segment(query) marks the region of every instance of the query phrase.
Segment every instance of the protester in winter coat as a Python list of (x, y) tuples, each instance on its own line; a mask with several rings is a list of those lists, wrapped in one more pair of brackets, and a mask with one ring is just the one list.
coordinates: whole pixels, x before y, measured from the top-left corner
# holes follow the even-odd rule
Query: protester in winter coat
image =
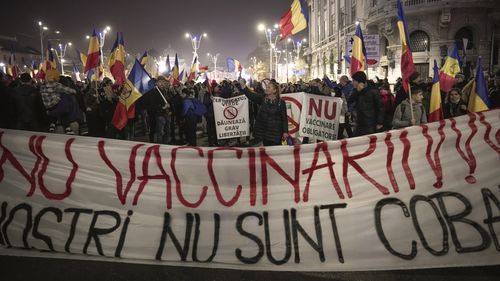
[(171, 111), (172, 93), (169, 93), (170, 83), (164, 76), (159, 76), (156, 82), (156, 86), (147, 93), (139, 100), (147, 112), (150, 126), (150, 142), (153, 142), (161, 144), (168, 144), (170, 136), (170, 123)]
[[(393, 120), (393, 127), (397, 129), (398, 128), (402, 128), (427, 123), (427, 119), (426, 112), (422, 104), (423, 96), (422, 89), (415, 87), (411, 89), (412, 94), (411, 97), (412, 101), (411, 105), (409, 98), (396, 107)], [(413, 111), (413, 117), (412, 115), (412, 111), (410, 107), (412, 105)]]
[(352, 77), (355, 90), (349, 98), (350, 102), (356, 104), (355, 111), (357, 116), (356, 121), (356, 136), (361, 136), (374, 133), (383, 128), (383, 113), (380, 95), (378, 89), (368, 86), (367, 76), (364, 72), (358, 71)]
[(339, 87), (335, 87), (333, 88), (334, 94), (335, 92), (334, 97), (338, 97), (338, 98), (342, 99), (342, 105), (340, 114), (339, 119), (338, 139), (344, 139), (344, 131), (346, 131), (348, 135), (348, 137), (352, 137), (352, 132), (349, 125), (349, 127), (346, 126), (347, 121), (346, 118), (348, 108), (347, 103), (347, 102)]
[(250, 100), (261, 105), (260, 106), (256, 119), (254, 127), (254, 137), (262, 140), (264, 146), (282, 145), (281, 144), (282, 139), (286, 139), (288, 136), (288, 122), (285, 102), (280, 97), (280, 89), (278, 83), (272, 82), (268, 83), (264, 94), (253, 92), (249, 89), (243, 81), (240, 81), (241, 90), (249, 100)]
[(14, 94), (12, 88), (8, 87), (6, 79), (8, 76), (0, 72), (0, 101), (1, 99), (0, 106), (0, 128), (14, 129), (16, 124), (16, 115), (13, 96)]
[(186, 88), (182, 90), (180, 95), (183, 103), (182, 116), (184, 119), (184, 130), (186, 135), (186, 139), (189, 146), (197, 146), (196, 131), (196, 127), (198, 117), (195, 114), (195, 109), (193, 93), (188, 89)]
[(100, 103), (98, 91), (98, 81), (91, 81), (88, 86), (84, 91), (84, 100), (86, 117), (88, 129), (88, 136), (95, 137), (104, 137), (105, 133), (105, 124), (103, 118), (102, 112), (100, 107)]
[(15, 89), (13, 95), (17, 118), (16, 129), (22, 130), (41, 131), (44, 124), (43, 120), (48, 119), (44, 115), (46, 116), (40, 93), (32, 84), (32, 78), (27, 72), (20, 75), (20, 86)]
[(390, 92), (390, 88), (388, 83), (383, 83), (380, 92), (383, 110), (384, 110), (384, 124), (383, 131), (391, 130), (392, 126), (392, 122), (394, 114), (395, 108), (396, 108), (395, 99), (394, 95)]
[(449, 92), (448, 97), (447, 97), (443, 107), (444, 118), (448, 118), (455, 117), (467, 114), (467, 105), (461, 98), (461, 92), (458, 88), (454, 88)]
[(214, 111), (213, 104), (213, 96), (217, 95), (217, 91), (219, 90), (218, 84), (214, 81), (212, 81), (207, 92), (204, 96), (202, 102), (205, 106), (207, 110), (205, 117), (207, 129), (208, 144), (210, 148), (211, 147), (218, 146), (217, 140)]
[(59, 121), (65, 128), (66, 134), (74, 134), (69, 125), (76, 120), (71, 120), (70, 117), (72, 107), (73, 99), (69, 94), (76, 94), (75, 90), (65, 86), (58, 82), (59, 74), (56, 70), (47, 70), (46, 75), (46, 82), (42, 84), (40, 90), (43, 102), (50, 120), (49, 132), (55, 132), (56, 124)]

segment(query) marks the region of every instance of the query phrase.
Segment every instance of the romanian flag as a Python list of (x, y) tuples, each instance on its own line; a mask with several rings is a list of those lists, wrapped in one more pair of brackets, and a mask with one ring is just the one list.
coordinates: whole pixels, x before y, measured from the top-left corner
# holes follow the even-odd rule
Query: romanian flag
[(149, 57), (148, 53), (149, 52), (145, 51), (139, 60), (142, 67), (145, 67), (148, 61)]
[(242, 64), (237, 60), (232, 58), (228, 58), (227, 61), (228, 72), (241, 72), (243, 68)]
[(178, 56), (176, 53), (175, 58), (174, 67), (172, 69), (172, 77), (173, 79), (178, 81), (179, 79), (179, 67), (178, 60)]
[(125, 74), (125, 53), (123, 35), (121, 32), (117, 32), (117, 37), (111, 51), (111, 54), (109, 60), (109, 65), (110, 71), (114, 78), (117, 84), (121, 86), (126, 81)]
[(8, 59), (8, 61), (7, 74), (11, 75), (14, 78), (16, 78), (20, 72), (16, 62), (16, 59), (14, 50), (13, 45), (11, 48), (10, 55)]
[(38, 70), (38, 66), (36, 64), (35, 60), (32, 60), (31, 65), (29, 67), (31, 77), (34, 78), (36, 77), (36, 71)]
[(281, 40), (282, 40), (303, 30), (307, 28), (308, 22), (308, 8), (307, 4), (305, 0), (294, 0), (292, 4), (290, 9), (280, 18), (280, 24), (279, 22), (281, 36)]
[(135, 102), (144, 94), (154, 87), (154, 83), (149, 75), (142, 66), (140, 62), (136, 60), (132, 69), (130, 72), (119, 97), (119, 101), (116, 107), (112, 120), (113, 125), (118, 129), (121, 130), (125, 127), (129, 119), (135, 117)]
[(208, 66), (201, 66), (200, 64), (199, 68), (199, 72), (201, 73), (204, 73), (208, 71)]
[(78, 50), (76, 50), (77, 54), (77, 56), (80, 60), (81, 64), (82, 63), (84, 69), (85, 66), (87, 57), (86, 54), (83, 53)]
[(460, 64), (457, 46), (455, 46), (450, 56), (448, 56), (441, 70), (440, 74), (440, 78), (441, 90), (445, 92), (449, 92), (452, 89), (456, 82), (455, 77), (460, 71)]
[(79, 70), (76, 65), (77, 64), (73, 63), (73, 72), (75, 75), (76, 80), (79, 82), (81, 82), (80, 74)]
[(195, 57), (195, 58), (192, 65), (190, 73), (187, 79), (189, 81), (194, 80), (197, 72), (197, 57)]
[(170, 59), (168, 54), (167, 56), (166, 61), (166, 74), (170, 74), (172, 70), (170, 63)]
[(90, 70), (98, 67), (100, 63), (100, 43), (99, 38), (94, 29), (92, 36), (89, 41), (89, 47), (88, 49), (86, 62), (84, 66), (84, 73), (86, 73)]
[(472, 90), (469, 98), (468, 109), (469, 112), (479, 112), (487, 110), (491, 108), (491, 105), (488, 94), (488, 90), (481, 63), (481, 57), (478, 57), (477, 63), (477, 67), (475, 79), (473, 83)]
[[(103, 75), (104, 69), (102, 65), (99, 60), (99, 70), (98, 74), (95, 73), (95, 69), (94, 68), (90, 69), (87, 73), (87, 79), (91, 81), (99, 81), (99, 77), (100, 77)], [(82, 63), (85, 68), (87, 57), (85, 54), (78, 51), (77, 52)]]
[(366, 71), (366, 58), (367, 58), (365, 45), (360, 25), (358, 23), (355, 34), (353, 37), (352, 52), (350, 67), (350, 71), (351, 77), (355, 73), (359, 71)]
[(52, 49), (50, 42), (48, 45), (46, 59), (45, 66), (45, 70), (48, 70), (57, 69), (57, 67), (56, 60), (55, 60), (53, 48)]
[(35, 77), (33, 77), (40, 80), (44, 80), (45, 79), (45, 75), (44, 64), (43, 59), (40, 59), (40, 61), (38, 67), (38, 72), (37, 72)]
[(179, 75), (178, 77), (178, 81), (181, 82), (184, 80), (185, 73), (184, 68)]
[(430, 101), (430, 106), (428, 118), (428, 122), (434, 122), (445, 119), (443, 117), (443, 110), (442, 105), (440, 88), (439, 71), (436, 60), (434, 60), (434, 75)]
[(405, 18), (403, 7), (401, 0), (397, 0), (397, 16), (398, 20), (397, 23), (399, 31), (402, 48), (401, 63), (401, 70), (403, 82), (403, 87), (406, 93), (409, 93), (409, 88), (410, 78), (416, 71), (415, 66), (413, 61), (412, 52), (410, 46), (410, 40), (407, 25)]

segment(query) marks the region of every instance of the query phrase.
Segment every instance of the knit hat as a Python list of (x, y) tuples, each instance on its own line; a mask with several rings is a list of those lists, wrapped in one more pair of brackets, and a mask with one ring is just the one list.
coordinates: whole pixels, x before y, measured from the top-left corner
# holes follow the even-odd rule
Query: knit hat
[(353, 80), (358, 82), (359, 83), (366, 83), (367, 81), (367, 77), (365, 73), (361, 71), (359, 71), (355, 73), (352, 76), (352, 78)]
[(22, 73), (20, 77), (20, 81), (24, 83), (27, 83), (31, 81), (32, 79), (30, 75), (31, 74), (26, 73)]

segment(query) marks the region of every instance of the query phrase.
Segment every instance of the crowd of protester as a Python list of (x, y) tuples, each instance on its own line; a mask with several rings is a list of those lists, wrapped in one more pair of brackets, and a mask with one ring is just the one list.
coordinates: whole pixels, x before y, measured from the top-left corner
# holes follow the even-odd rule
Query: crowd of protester
[[(218, 140), (216, 134), (213, 97), (227, 98), (243, 95), (249, 98), (249, 108), (251, 137), (236, 140), (236, 145), (262, 144), (266, 146), (282, 144), (284, 140), (289, 140), (286, 106), (280, 94), (302, 92), (313, 95), (335, 96), (343, 100), (339, 121), (339, 139), (369, 134), (426, 123), (429, 111), (432, 79), (425, 79), (416, 72), (410, 79), (411, 96), (405, 92), (400, 78), (392, 87), (386, 79), (369, 80), (364, 72), (357, 72), (350, 77), (342, 75), (338, 82), (327, 78), (278, 84), (275, 80), (266, 79), (262, 81), (228, 80), (197, 83), (190, 81), (183, 83), (173, 83), (168, 77), (160, 76), (154, 79), (155, 87), (139, 99), (134, 107), (135, 115), (121, 131), (113, 125), (113, 117), (121, 90), (110, 80), (77, 82), (68, 76), (62, 76), (55, 70), (48, 70), (45, 81), (36, 81), (26, 72), (15, 78), (0, 72), (0, 128), (83, 135), (108, 138), (134, 140), (141, 136), (153, 143), (197, 146), (201, 135), (207, 137), (209, 147), (230, 145), (230, 140)], [(471, 89), (470, 80), (459, 74), (454, 88), (448, 93), (441, 92), (444, 117), (449, 118), (467, 114), (467, 104)], [(488, 80), (490, 102), (493, 108), (500, 107), (500, 71)], [(302, 144), (315, 140), (303, 137)]]

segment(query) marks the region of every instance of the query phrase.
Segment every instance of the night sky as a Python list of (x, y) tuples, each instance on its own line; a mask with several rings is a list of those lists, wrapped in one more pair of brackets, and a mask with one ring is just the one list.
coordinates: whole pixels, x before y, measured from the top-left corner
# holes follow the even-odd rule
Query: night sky
[[(38, 22), (40, 20), (52, 30), (61, 30), (60, 38), (69, 39), (79, 49), (86, 52), (88, 46), (84, 36), (90, 34), (93, 28), (102, 29), (108, 25), (112, 27), (111, 36), (106, 37), (105, 53), (109, 53), (117, 31), (123, 31), (126, 51), (134, 55), (153, 48), (161, 52), (170, 46), (190, 61), (192, 54), (191, 42), (184, 37), (185, 33), (200, 34), (204, 32), (208, 33), (208, 39), (201, 42), (199, 53), (203, 64), (211, 64), (206, 56), (207, 52), (221, 54), (218, 63), (223, 63), (227, 57), (233, 57), (245, 62), (248, 54), (257, 46), (258, 40), (265, 39), (264, 34), (257, 31), (257, 25), (261, 22), (271, 25), (278, 22), (281, 15), (290, 7), (292, 0), (207, 0), (203, 1), (179, 0), (104, 1), (89, 0), (83, 1), (54, 0), (46, 1), (2, 1), (2, 17), (3, 27), (0, 35), (16, 36), (21, 44), (29, 45), (39, 49), (40, 45)], [(48, 38), (58, 38), (54, 34)]]

